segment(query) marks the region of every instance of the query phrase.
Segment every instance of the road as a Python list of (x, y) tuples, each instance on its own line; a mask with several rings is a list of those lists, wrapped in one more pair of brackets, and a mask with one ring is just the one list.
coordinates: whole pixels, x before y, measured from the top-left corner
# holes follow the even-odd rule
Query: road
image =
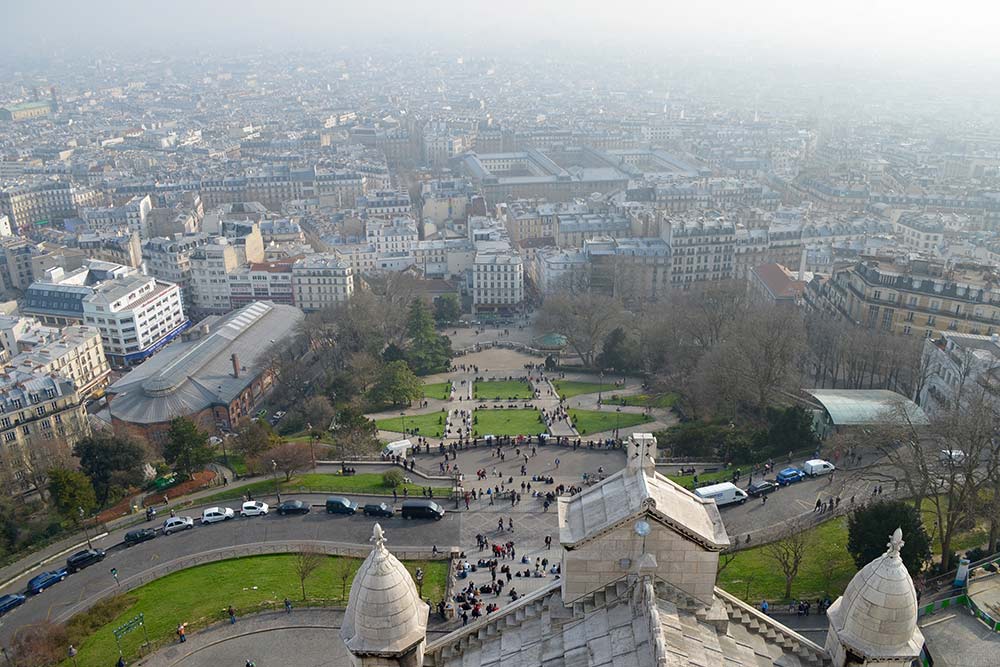
[[(407, 521), (399, 517), (376, 519), (362, 516), (327, 515), (322, 508), (314, 508), (310, 514), (282, 516), (273, 513), (265, 517), (240, 518), (205, 526), (196, 523), (195, 529), (156, 538), (129, 548), (120, 545), (126, 530), (117, 530), (93, 544), (109, 552), (104, 561), (72, 575), (39, 595), (31, 597), (20, 607), (4, 616), (0, 634), (0, 641), (6, 646), (18, 628), (44, 620), (57, 618), (64, 609), (107, 588), (111, 579), (110, 568), (117, 568), (120, 578), (124, 579), (152, 567), (186, 555), (236, 545), (285, 540), (320, 540), (367, 545), (374, 521), (379, 521), (386, 531), (391, 547), (439, 545), (443, 548), (459, 544), (464, 514), (450, 512), (440, 521)], [(23, 592), (26, 582), (35, 572), (23, 577), (0, 593)], [(297, 495), (296, 498), (319, 504), (326, 498), (320, 495)], [(200, 516), (202, 508), (192, 508), (181, 513), (195, 517)], [(49, 564), (45, 569), (54, 569), (63, 563)]]

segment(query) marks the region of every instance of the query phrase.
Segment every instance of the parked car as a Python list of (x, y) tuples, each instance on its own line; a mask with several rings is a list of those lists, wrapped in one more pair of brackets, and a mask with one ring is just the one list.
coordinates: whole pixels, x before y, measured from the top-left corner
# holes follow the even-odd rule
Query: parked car
[(309, 504), (300, 500), (289, 500), (281, 503), (277, 509), (279, 515), (294, 514), (305, 514), (310, 512), (310, 508)]
[(941, 463), (960, 464), (964, 462), (966, 455), (964, 451), (955, 449), (957, 450), (940, 450), (938, 457), (938, 461)]
[(395, 511), (393, 507), (385, 503), (380, 503), (378, 504), (366, 504), (363, 509), (364, 515), (378, 517), (394, 517)]
[(813, 459), (805, 462), (803, 466), (803, 471), (808, 475), (813, 477), (834, 472), (835, 466), (831, 463), (827, 461), (819, 459)]
[(243, 503), (241, 511), (241, 515), (246, 517), (255, 516), (267, 515), (269, 510), (269, 504), (259, 501), (248, 501)]
[(54, 584), (64, 580), (68, 574), (65, 568), (55, 570), (41, 573), (32, 578), (27, 585), (28, 594), (37, 595)]
[(401, 506), (401, 515), (404, 519), (423, 518), (438, 520), (444, 517), (445, 511), (442, 507), (432, 500), (418, 500), (405, 500)]
[(124, 537), (124, 543), (128, 546), (133, 546), (142, 542), (156, 538), (156, 533), (155, 529), (149, 528), (139, 528), (127, 532)]
[(280, 411), (275, 412), (274, 417), (278, 420), (282, 419), (287, 413), (284, 411), (278, 410)]
[(223, 441), (221, 437), (215, 436), (213, 436), (209, 438), (209, 443), (214, 446), (218, 446), (221, 445)]
[(777, 475), (777, 483), (781, 486), (783, 486), (798, 482), (805, 478), (806, 476), (805, 472), (795, 467), (788, 467), (781, 470)]
[(200, 521), (204, 524), (209, 524), (232, 519), (235, 515), (232, 509), (224, 507), (212, 507), (204, 510)]
[(99, 549), (85, 549), (74, 554), (67, 558), (66, 564), (68, 573), (72, 574), (89, 566), (104, 560), (106, 556), (106, 551)]
[(194, 527), (194, 521), (192, 517), (186, 516), (170, 517), (162, 524), (162, 531), (164, 535), (169, 535), (172, 533), (190, 529)]
[(713, 500), (719, 507), (735, 503), (742, 504), (746, 501), (747, 493), (730, 482), (723, 482), (698, 488), (694, 490), (695, 495), (705, 499)]
[(778, 489), (778, 485), (774, 482), (769, 480), (763, 480), (751, 484), (747, 489), (747, 493), (752, 497), (757, 497), (770, 494), (774, 492)]
[(331, 496), (326, 499), (325, 506), (327, 513), (336, 514), (343, 514), (354, 515), (358, 507), (358, 504), (345, 497), (337, 496)]
[(0, 616), (5, 614), (24, 603), (26, 599), (25, 595), (15, 594), (9, 594), (0, 597)]

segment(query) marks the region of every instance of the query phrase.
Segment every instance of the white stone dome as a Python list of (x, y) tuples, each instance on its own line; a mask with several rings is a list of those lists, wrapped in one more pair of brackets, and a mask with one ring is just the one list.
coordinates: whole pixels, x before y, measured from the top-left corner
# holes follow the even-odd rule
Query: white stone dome
[(341, 632), (341, 636), (350, 652), (356, 655), (374, 654), (383, 656), (404, 653), (425, 639), (429, 607), (420, 599), (412, 577), (401, 562), (386, 549), (384, 534), (379, 524), (375, 524), (372, 539), (374, 548), (357, 571), (352, 586)]
[(898, 527), (890, 539), (887, 551), (860, 570), (852, 579), (841, 598), (830, 608), (829, 616), (831, 625), (842, 643), (867, 657), (893, 657), (911, 654), (919, 633), (916, 629), (917, 617), (917, 600), (913, 582), (900, 557), (899, 551), (903, 544), (901, 531)]

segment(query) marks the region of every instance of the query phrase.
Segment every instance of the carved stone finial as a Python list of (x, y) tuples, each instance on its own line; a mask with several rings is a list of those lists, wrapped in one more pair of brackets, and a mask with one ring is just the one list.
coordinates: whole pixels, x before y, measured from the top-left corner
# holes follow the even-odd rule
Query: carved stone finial
[(383, 549), (386, 541), (385, 534), (379, 523), (374, 523), (373, 532), (370, 542), (373, 542), (376, 548)]
[(901, 528), (897, 527), (897, 528), (892, 535), (887, 545), (888, 548), (887, 555), (894, 557), (899, 557), (900, 551), (905, 543), (902, 538), (902, 533)]

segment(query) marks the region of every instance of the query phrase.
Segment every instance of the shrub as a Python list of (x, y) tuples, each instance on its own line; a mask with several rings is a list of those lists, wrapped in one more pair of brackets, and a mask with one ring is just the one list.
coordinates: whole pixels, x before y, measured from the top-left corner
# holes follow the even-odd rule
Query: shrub
[(389, 488), (396, 488), (403, 483), (403, 474), (398, 470), (392, 469), (384, 472), (382, 476), (383, 485)]

